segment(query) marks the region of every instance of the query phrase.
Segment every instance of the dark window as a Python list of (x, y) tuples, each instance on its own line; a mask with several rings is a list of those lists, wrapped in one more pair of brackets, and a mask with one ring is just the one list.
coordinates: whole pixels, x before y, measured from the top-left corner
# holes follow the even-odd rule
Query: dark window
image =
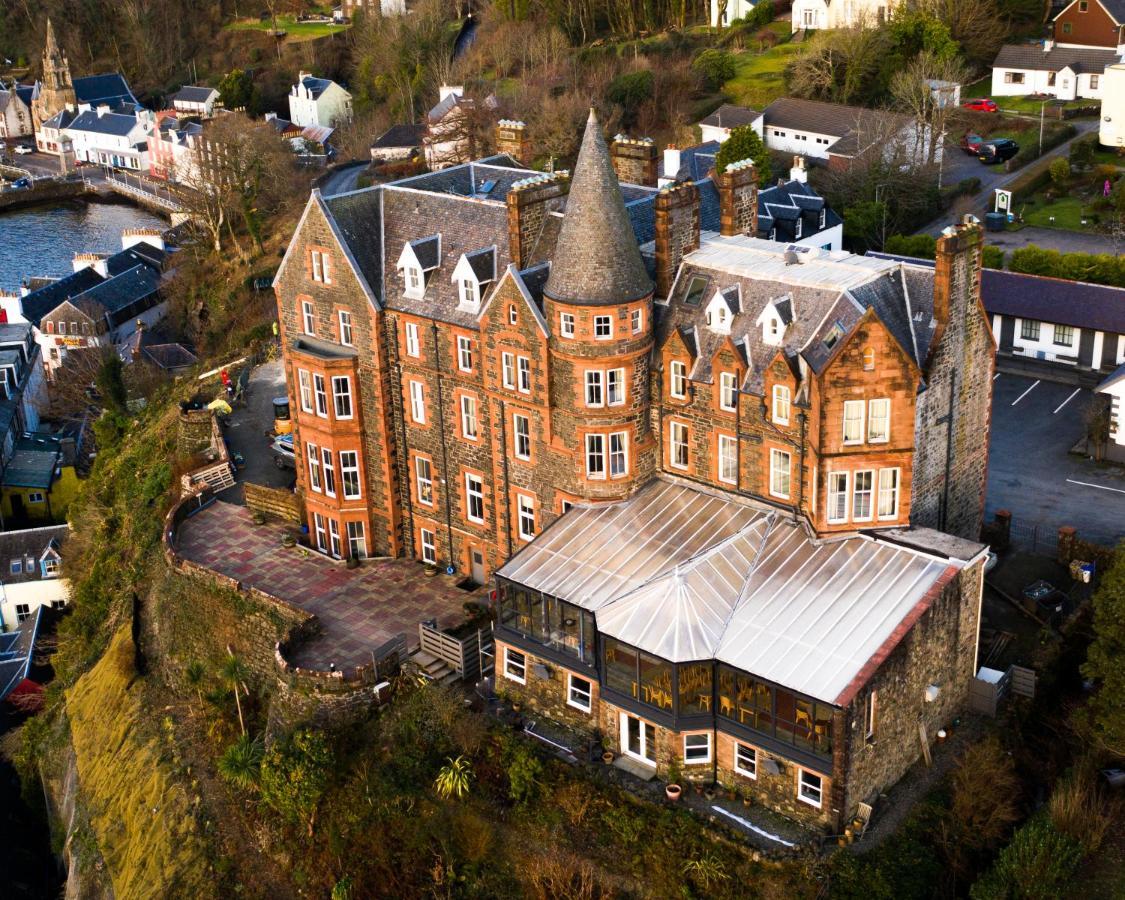
[(682, 715), (711, 712), (712, 684), (712, 665), (703, 663), (678, 665), (678, 697), (679, 701), (678, 712)]
[(1024, 319), (1021, 323), (1021, 338), (1023, 339), (1039, 341), (1040, 336), (1040, 323), (1036, 321)]
[(741, 671), (722, 665), (718, 676), (718, 715), (787, 743), (824, 755), (830, 755), (832, 748), (831, 731), (832, 707), (773, 686)]
[(501, 623), (506, 627), (557, 651), (593, 663), (594, 630), (593, 614), (551, 596), (512, 583), (501, 583), (499, 598), (499, 614)]
[(708, 279), (703, 276), (694, 276), (689, 283), (684, 302), (688, 306), (696, 307), (700, 305), (708, 284)]

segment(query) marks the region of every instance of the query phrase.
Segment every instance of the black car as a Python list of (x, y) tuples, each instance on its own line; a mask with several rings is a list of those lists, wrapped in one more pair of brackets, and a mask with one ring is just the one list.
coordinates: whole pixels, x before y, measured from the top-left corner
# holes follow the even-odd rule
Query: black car
[(990, 164), (1003, 162), (1015, 156), (1020, 149), (1018, 144), (1010, 139), (997, 139), (980, 144), (978, 158), (982, 163)]

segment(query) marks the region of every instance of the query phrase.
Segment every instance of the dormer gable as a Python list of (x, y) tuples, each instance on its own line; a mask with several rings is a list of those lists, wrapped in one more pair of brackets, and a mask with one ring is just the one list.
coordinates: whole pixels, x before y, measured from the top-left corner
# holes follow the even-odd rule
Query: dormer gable
[(441, 259), (441, 234), (406, 242), (400, 254), (396, 267), (403, 272), (404, 284), (404, 292), (407, 297), (418, 299), (424, 294), (429, 273), (437, 269)]
[(496, 246), (461, 255), (450, 279), (458, 288), (458, 308), (472, 312), (478, 312), (486, 287), (496, 281)]
[(795, 313), (791, 294), (771, 300), (766, 304), (755, 323), (762, 328), (762, 341), (769, 346), (781, 346), (784, 342), (786, 331), (789, 325), (793, 322)]
[(735, 316), (741, 309), (741, 294), (739, 284), (724, 290), (717, 290), (705, 309), (706, 321), (709, 328), (716, 333), (729, 334)]

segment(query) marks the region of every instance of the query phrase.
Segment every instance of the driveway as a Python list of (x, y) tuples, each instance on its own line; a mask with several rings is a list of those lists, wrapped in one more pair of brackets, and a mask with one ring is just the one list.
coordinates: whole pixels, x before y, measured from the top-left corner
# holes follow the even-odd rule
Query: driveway
[(352, 191), (357, 189), (357, 181), (366, 169), (368, 165), (365, 161), (342, 165), (326, 175), (320, 186), (322, 196), (331, 196)]
[[(237, 471), (236, 478), (239, 483), (247, 481), (266, 486), (292, 488), (297, 477), (292, 469), (279, 469), (274, 462), (274, 456), (270, 448), (273, 419), (272, 399), (286, 395), (286, 389), (281, 359), (262, 364), (252, 372), (245, 391), (244, 401), (235, 408), (225, 433), (229, 449), (243, 456), (245, 466)], [(241, 487), (237, 486), (224, 493), (224, 500), (242, 503)]]
[(1125, 538), (1125, 468), (1096, 462), (1067, 452), (1084, 433), (1083, 417), (1091, 398), (1091, 391), (1074, 386), (1003, 373), (994, 378), (991, 444), (985, 518), (990, 519), (999, 508), (1012, 512), (1014, 528), (1037, 526), (1052, 532), (1063, 524), (1076, 527), (1080, 537), (1110, 546)]
[(1117, 255), (1112, 239), (1107, 235), (1091, 232), (1078, 232), (1070, 230), (1027, 226), (1017, 231), (994, 233), (986, 232), (986, 244), (1000, 247), (1007, 252), (1033, 244), (1039, 247), (1064, 252), (1101, 253)]

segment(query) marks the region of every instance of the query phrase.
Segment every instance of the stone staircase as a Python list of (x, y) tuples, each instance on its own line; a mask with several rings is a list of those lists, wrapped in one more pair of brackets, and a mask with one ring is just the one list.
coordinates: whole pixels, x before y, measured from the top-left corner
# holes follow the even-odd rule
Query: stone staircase
[(461, 681), (461, 675), (445, 661), (433, 655), (418, 647), (409, 654), (406, 660), (406, 665), (428, 680), (445, 685), (450, 685)]

